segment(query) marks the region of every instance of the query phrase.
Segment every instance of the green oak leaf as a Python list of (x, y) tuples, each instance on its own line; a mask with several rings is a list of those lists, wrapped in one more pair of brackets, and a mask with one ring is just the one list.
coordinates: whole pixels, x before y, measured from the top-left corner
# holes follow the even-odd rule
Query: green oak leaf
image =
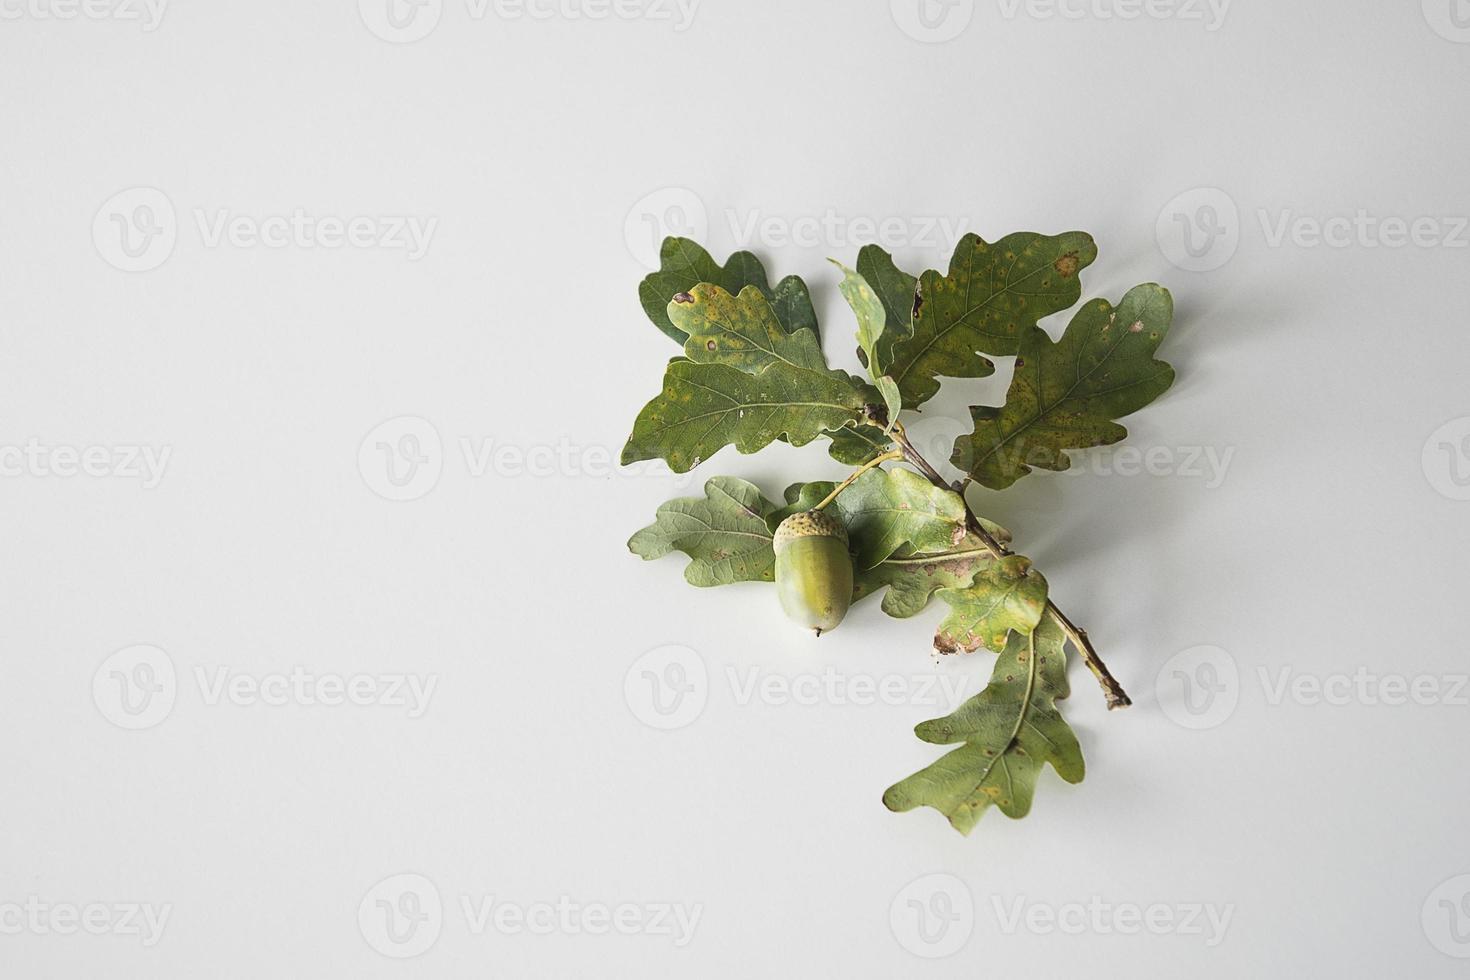
[[(979, 538), (970, 533), (951, 548), (939, 553), (921, 553), (905, 545), (882, 562), (870, 569), (855, 571), (854, 586), (854, 602), (886, 588), (881, 604), (882, 611), (895, 618), (908, 618), (923, 610), (935, 592), (942, 589), (964, 587), (994, 559)], [(1009, 536), (1002, 528), (983, 521), (992, 534), (1009, 541)]]
[(885, 328), (877, 345), (882, 363), (891, 364), (893, 347), (899, 340), (912, 336), (912, 322), (916, 304), (918, 279), (898, 269), (889, 254), (877, 244), (868, 244), (859, 251), (856, 271), (877, 295), (884, 309)]
[(883, 364), (882, 358), (875, 354), (875, 348), (882, 336), (886, 325), (884, 309), (877, 295), (858, 273), (834, 259), (829, 259), (843, 274), (843, 278), (839, 283), (839, 291), (855, 314), (857, 321), (858, 356), (860, 360), (875, 376), (882, 374)]
[[(849, 488), (830, 506), (844, 521), (851, 520), (850, 545), (857, 555), (886, 552), (897, 527), (908, 527), (927, 544), (943, 544), (934, 550), (921, 550), (906, 540), (872, 567), (855, 567), (854, 602), (885, 589), (880, 608), (895, 619), (913, 616), (925, 608), (936, 590), (967, 587), (993, 560), (981, 539), (968, 532), (951, 546), (944, 536), (954, 534), (956, 516), (949, 491), (922, 492), (911, 484), (909, 470), (875, 471), (880, 474), (903, 472), (893, 487), (870, 485), (845, 513), (838, 505), (855, 488)], [(792, 484), (785, 493), (785, 507), (767, 501), (753, 485), (733, 477), (714, 477), (705, 484), (705, 496), (670, 500), (659, 508), (655, 523), (637, 532), (628, 543), (631, 551), (649, 561), (679, 550), (693, 559), (685, 569), (686, 580), (699, 587), (746, 581), (774, 581), (773, 531), (787, 515), (813, 508), (837, 485), (831, 481)], [(884, 519), (883, 498), (900, 511), (905, 501), (917, 512)], [(990, 534), (1003, 544), (1012, 540), (1007, 530), (991, 522), (981, 521)]]
[[(854, 602), (886, 589), (880, 608), (894, 618), (907, 618), (923, 610), (936, 590), (966, 586), (993, 559), (981, 538), (966, 531), (957, 542), (929, 550), (919, 549), (907, 541), (878, 563), (866, 568), (862, 561), (855, 561)], [(934, 488), (934, 494), (913, 496), (909, 502), (932, 508), (933, 521), (927, 525), (926, 543), (940, 544), (945, 534), (955, 535), (950, 492)], [(773, 526), (789, 514), (810, 509), (832, 492), (835, 482), (822, 481), (789, 486), (784, 496), (788, 505), (772, 516)], [(876, 541), (868, 541), (868, 534), (884, 531), (879, 522), (857, 522), (859, 531), (849, 536), (854, 553), (860, 554), (886, 550)], [(981, 525), (1003, 545), (1012, 539), (1009, 530), (981, 518)], [(840, 505), (851, 491), (851, 487), (830, 506), (845, 519), (871, 504), (853, 504), (845, 514)], [(885, 472), (911, 472), (897, 469)]]
[(788, 333), (807, 328), (818, 334), (817, 319), (808, 289), (799, 277), (789, 276), (770, 288), (764, 266), (752, 253), (745, 251), (735, 252), (722, 268), (704, 248), (691, 240), (672, 236), (664, 239), (660, 250), (661, 268), (643, 279), (639, 288), (640, 301), (651, 322), (677, 343), (684, 344), (688, 337), (669, 317), (668, 304), (676, 294), (688, 292), (701, 283), (715, 284), (732, 294), (738, 294), (749, 285), (757, 288), (771, 303), (777, 317)]
[(1101, 298), (1082, 306), (1057, 343), (1038, 327), (1023, 339), (1004, 407), (972, 406), (975, 431), (957, 440), (951, 462), (989, 489), (1004, 489), (1036, 467), (1060, 471), (1071, 466), (1066, 450), (1108, 445), (1127, 437), (1127, 430), (1115, 421), (1147, 405), (1170, 387), (1174, 378), (1173, 367), (1153, 356), (1170, 327), (1173, 303), (1168, 291), (1155, 283), (1133, 287), (1116, 308)]
[(999, 655), (988, 687), (946, 717), (921, 723), (915, 733), (926, 742), (944, 745), (962, 743), (937, 761), (886, 790), (882, 801), (896, 813), (927, 805), (944, 814), (954, 828), (967, 835), (992, 804), (1013, 819), (1029, 813), (1041, 769), (1047, 762), (1069, 783), (1081, 782), (1086, 771), (1077, 738), (1054, 704), (1068, 695), (1064, 635), (1049, 617), (1030, 634), (1013, 633), (1003, 653)]
[(747, 581), (773, 581), (775, 561), (768, 519), (777, 507), (765, 499), (754, 485), (736, 478), (720, 476), (706, 481), (703, 498), (679, 498), (660, 505), (654, 524), (640, 530), (628, 541), (629, 550), (648, 561), (680, 550), (692, 559), (684, 571), (689, 584), (704, 587)]
[(725, 364), (755, 375), (775, 363), (826, 373), (846, 381), (851, 375), (828, 368), (817, 337), (811, 330), (805, 328), (788, 333), (778, 319), (771, 304), (758, 288), (748, 285), (735, 296), (716, 284), (702, 283), (674, 297), (667, 309), (670, 320), (686, 334), (685, 357), (694, 362)]
[(994, 372), (994, 364), (982, 355), (1007, 356), (1016, 354), (1027, 334), (1045, 316), (1071, 307), (1080, 296), (1079, 272), (1097, 257), (1092, 237), (1079, 231), (1052, 236), (1024, 232), (1008, 235), (992, 245), (973, 233), (965, 235), (956, 247), (947, 277), (930, 269), (920, 279), (911, 335), (897, 342), (888, 372), (899, 385), (906, 408), (915, 408), (938, 392), (940, 377), (981, 378)]
[(729, 365), (674, 359), (666, 369), (663, 391), (641, 410), (621, 457), (622, 464), (662, 457), (675, 472), (686, 472), (731, 443), (743, 454), (753, 453), (783, 437), (794, 446), (802, 446), (830, 430), (860, 423), (869, 392), (842, 376), (835, 376), (825, 368), (799, 367), (784, 361), (776, 361), (755, 375)]
[(859, 345), (858, 354), (883, 398), (890, 425), (897, 419), (902, 406), (901, 394), (895, 381), (887, 375), (888, 350), (892, 347), (891, 339), (885, 341), (886, 319), (885, 309), (878, 295), (860, 274), (836, 261), (831, 260), (844, 274), (838, 289), (853, 310), (858, 322), (857, 338)]
[[(903, 546), (922, 552), (945, 551), (965, 534), (965, 503), (956, 492), (935, 486), (919, 474), (906, 468), (883, 469), (875, 468), (864, 472), (829, 505), (828, 513), (840, 520), (847, 530), (857, 573), (875, 567)], [(776, 514), (777, 522), (790, 514), (811, 509), (835, 489), (835, 482), (821, 481), (789, 486), (784, 494), (788, 505)]]
[[(783, 365), (795, 372), (810, 372), (812, 380), (824, 379), (862, 391), (864, 405), (882, 396), (862, 380), (842, 371), (828, 368), (815, 332), (805, 327), (788, 332), (779, 319), (773, 306), (756, 286), (747, 286), (736, 295), (713, 283), (701, 283), (675, 296), (666, 309), (670, 319), (685, 336), (685, 360), (701, 364), (727, 366), (758, 376), (774, 365)], [(872, 456), (861, 449), (861, 443), (874, 441), (870, 432), (851, 440), (844, 434), (855, 431), (858, 421), (844, 416), (841, 425), (823, 433), (842, 445), (832, 453), (839, 458), (863, 455), (862, 463)], [(790, 442), (784, 432), (776, 438)]]
[[(963, 511), (954, 509), (957, 496), (950, 491), (914, 484), (922, 478), (908, 470), (872, 470), (876, 475), (844, 509), (840, 504), (858, 489), (857, 482), (829, 506), (849, 529), (850, 546), (857, 556), (891, 553), (870, 567), (860, 567), (855, 574), (854, 600), (888, 587), (881, 608), (894, 617), (908, 617), (923, 609), (936, 589), (966, 586), (991, 559), (980, 540), (967, 532), (954, 546), (949, 544), (963, 523)], [(813, 508), (837, 485), (830, 481), (792, 484), (787, 490), (782, 508), (765, 499), (753, 484), (731, 477), (715, 477), (705, 483), (705, 496), (670, 500), (659, 508), (655, 523), (637, 532), (629, 541), (629, 549), (648, 561), (680, 550), (692, 559), (684, 574), (694, 586), (720, 585), (743, 581), (773, 581), (774, 573), (773, 531), (787, 515)], [(906, 532), (936, 550), (920, 552), (911, 539), (892, 547), (893, 539)], [(1002, 543), (1011, 540), (1008, 532), (996, 524), (982, 523)]]
[(1010, 632), (1028, 634), (1035, 629), (1045, 611), (1047, 598), (1047, 582), (1023, 555), (1009, 555), (999, 560), (987, 563), (966, 587), (941, 589), (938, 594), (952, 609), (937, 629), (934, 641), (935, 647), (940, 653), (972, 652), (982, 646), (997, 652), (1004, 650)]
[(847, 427), (827, 433), (831, 440), (828, 453), (839, 462), (856, 467), (868, 462), (877, 456), (894, 448), (894, 444), (881, 428), (871, 424), (861, 424), (854, 427)]

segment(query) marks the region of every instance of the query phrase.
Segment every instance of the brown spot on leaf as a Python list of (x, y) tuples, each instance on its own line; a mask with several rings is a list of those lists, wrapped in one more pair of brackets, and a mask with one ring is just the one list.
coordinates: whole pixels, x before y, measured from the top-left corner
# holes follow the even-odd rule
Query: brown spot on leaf
[(708, 351), (715, 351), (717, 348), (717, 344), (715, 340), (712, 339), (707, 342), (705, 346)]
[(1075, 252), (1064, 254), (1053, 263), (1054, 268), (1064, 277), (1069, 278), (1076, 274), (1079, 266), (1079, 261)]
[(694, 301), (692, 295), (687, 292), (679, 292), (673, 298), (674, 302), (682, 304), (689, 304)]

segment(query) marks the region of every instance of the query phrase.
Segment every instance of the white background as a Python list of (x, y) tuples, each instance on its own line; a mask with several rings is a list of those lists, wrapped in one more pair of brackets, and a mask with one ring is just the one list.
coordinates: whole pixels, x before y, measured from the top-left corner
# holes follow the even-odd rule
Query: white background
[[(174, 3), (152, 22), (141, 8), (4, 0), (0, 41), (0, 447), (38, 447), (39, 463), (5, 450), (0, 685), (0, 969), (7, 977), (934, 976), (1462, 976), (1470, 950), (1467, 820), (1464, 596), (1470, 473), (1465, 159), (1470, 8), (1461, 0), (1197, 4), (985, 0), (916, 4), (704, 0), (691, 17), (650, 0), (597, 20), (575, 5), (543, 17), (446, 0), (390, 26), (382, 2)], [(901, 266), (943, 268), (958, 232), (1090, 230), (1100, 247), (1084, 298), (1158, 280), (1175, 291), (1177, 322), (1162, 351), (1180, 377), (1166, 397), (1128, 421), (1131, 445), (1173, 462), (1130, 476), (1127, 457), (1095, 456), (1073, 476), (1037, 475), (975, 504), (1011, 529), (1138, 702), (1111, 715), (1079, 663), (1066, 709), (1087, 753), (1087, 780), (1071, 787), (1047, 770), (1027, 820), (990, 813), (967, 839), (931, 810), (892, 815), (879, 802), (883, 788), (937, 756), (910, 728), (950, 706), (922, 701), (931, 674), (979, 690), (989, 656), (933, 662), (927, 646), (939, 609), (895, 622), (869, 601), (818, 642), (783, 621), (768, 587), (688, 588), (679, 556), (644, 565), (623, 546), (660, 503), (719, 473), (746, 477), (774, 496), (790, 481), (841, 476), (819, 446), (719, 456), (683, 480), (608, 467), (675, 348), (644, 319), (635, 295), (655, 229), (697, 232), (719, 258), (742, 246), (813, 285), (833, 363), (857, 369), (829, 255), (848, 260), (887, 218)], [(477, 929), (463, 907), (498, 903), (699, 908), (693, 936)], [(436, 685), (425, 708), (212, 697), (215, 678), (265, 679), (296, 669), (343, 678), (412, 675)], [(273, 247), (209, 235), (220, 215), (252, 225), (295, 212), (315, 218), (436, 221), (425, 253), (301, 240)], [(664, 731), (637, 697), (647, 652), (672, 644), (705, 672), (703, 711)], [(739, 701), (747, 679), (823, 676), (900, 678), (901, 703)], [(44, 461), (57, 446), (170, 452), (156, 486), (125, 468), (63, 476)], [(999, 401), (1009, 372), (947, 385), (915, 433), (943, 445), (970, 403)], [(117, 699), (137, 644), (176, 696), (131, 719)], [(417, 433), (428, 476), (396, 503), (380, 449)], [(381, 898), (397, 908), (407, 888), (426, 917), (412, 942), (383, 938)], [(1437, 687), (1438, 704), (1383, 704), (1383, 674)], [(97, 905), (105, 935), (58, 934), (55, 907)], [(1174, 925), (1127, 935), (1107, 912), (1158, 905)], [(118, 921), (127, 902), (168, 910), (156, 943)], [(1314, 242), (1311, 226), (1363, 211), (1365, 233)], [(1184, 921), (1192, 904), (1230, 914), (1223, 936)], [(1300, 676), (1347, 693), (1331, 702), (1277, 687)], [(117, 220), (160, 230), (126, 257)], [(1184, 464), (1204, 450), (1230, 460), (1219, 480)], [(478, 472), (464, 454), (489, 442), (512, 451)], [(1420, 217), (1420, 243), (1391, 244)]]

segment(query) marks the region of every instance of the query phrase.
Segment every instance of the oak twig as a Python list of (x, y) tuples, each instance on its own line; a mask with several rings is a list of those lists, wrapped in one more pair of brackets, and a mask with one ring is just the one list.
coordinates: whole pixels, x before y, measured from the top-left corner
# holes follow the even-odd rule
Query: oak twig
[[(1107, 706), (1110, 710), (1128, 706), (1132, 703), (1122, 686), (1111, 673), (1097, 652), (1085, 630), (1078, 627), (1048, 597), (1046, 611), (1067, 636), (1097, 680), (1105, 695)], [(901, 423), (894, 421), (891, 434), (903, 458), (917, 469), (936, 486), (958, 492), (964, 502), (968, 530), (977, 536), (994, 558), (1001, 558), (1014, 552), (985, 529), (964, 498), (964, 484), (948, 484), (910, 442)]]
[(832, 502), (859, 477), (866, 471), (883, 463), (904, 458), (903, 450), (893, 450), (876, 457), (863, 464), (839, 484), (819, 503), (811, 509), (815, 511), (821, 511)]

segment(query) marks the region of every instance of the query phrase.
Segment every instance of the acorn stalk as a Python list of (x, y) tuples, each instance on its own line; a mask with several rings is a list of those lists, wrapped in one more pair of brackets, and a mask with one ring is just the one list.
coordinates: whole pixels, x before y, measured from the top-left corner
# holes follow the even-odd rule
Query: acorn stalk
[(774, 534), (775, 581), (782, 608), (792, 621), (815, 631), (817, 635), (835, 628), (845, 616), (851, 601), (853, 588), (853, 567), (849, 552), (847, 531), (840, 522), (816, 509), (791, 515), (780, 524)]

